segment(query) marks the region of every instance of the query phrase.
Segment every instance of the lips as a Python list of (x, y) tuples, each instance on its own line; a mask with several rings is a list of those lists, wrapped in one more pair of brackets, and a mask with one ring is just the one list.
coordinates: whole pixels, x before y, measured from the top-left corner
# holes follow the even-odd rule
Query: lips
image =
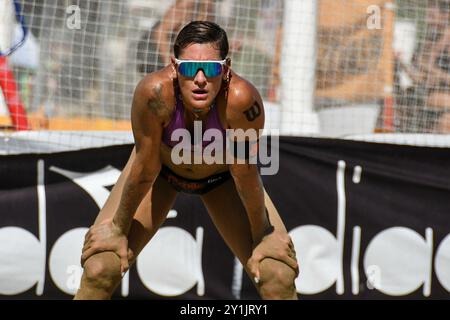
[(201, 88), (192, 90), (194, 98), (195, 99), (199, 100), (203, 100), (207, 99), (208, 95), (208, 91), (204, 89), (199, 89)]

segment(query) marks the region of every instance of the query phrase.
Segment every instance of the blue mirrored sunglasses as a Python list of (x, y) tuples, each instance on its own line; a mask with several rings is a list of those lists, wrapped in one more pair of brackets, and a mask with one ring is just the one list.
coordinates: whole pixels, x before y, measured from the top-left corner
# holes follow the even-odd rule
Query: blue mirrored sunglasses
[(207, 60), (183, 60), (175, 59), (176, 64), (179, 65), (178, 70), (180, 74), (186, 77), (195, 77), (195, 76), (199, 70), (203, 71), (206, 77), (216, 77), (220, 75), (222, 71), (223, 66), (227, 59), (217, 61)]

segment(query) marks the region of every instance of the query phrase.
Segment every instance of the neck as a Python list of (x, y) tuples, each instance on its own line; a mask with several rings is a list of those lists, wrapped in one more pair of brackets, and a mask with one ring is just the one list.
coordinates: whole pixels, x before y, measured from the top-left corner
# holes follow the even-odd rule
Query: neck
[(203, 121), (207, 118), (208, 114), (211, 109), (211, 105), (209, 108), (205, 109), (195, 109), (189, 110), (185, 108), (185, 113), (188, 120), (193, 122), (194, 121), (198, 120), (199, 121)]
[(211, 110), (214, 103), (207, 108), (205, 109), (199, 109), (186, 104), (181, 94), (179, 96), (184, 107), (185, 120), (186, 119), (190, 120), (188, 121), (200, 120), (202, 121), (206, 119), (209, 112)]
[(204, 120), (207, 116), (208, 114), (211, 110), (213, 106), (214, 102), (206, 108), (198, 108), (188, 105), (187, 105), (183, 102), (185, 112), (188, 116), (190, 119), (197, 120)]

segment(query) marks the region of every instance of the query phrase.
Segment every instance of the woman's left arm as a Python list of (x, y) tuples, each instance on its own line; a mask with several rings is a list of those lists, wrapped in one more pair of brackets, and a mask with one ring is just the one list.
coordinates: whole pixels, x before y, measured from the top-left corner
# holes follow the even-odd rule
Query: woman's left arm
[(227, 107), (227, 121), (230, 128), (234, 130), (230, 132), (228, 137), (233, 150), (232, 155), (233, 163), (229, 164), (231, 173), (235, 183), (238, 193), (247, 212), (251, 229), (253, 241), (255, 244), (259, 243), (271, 225), (266, 213), (264, 202), (264, 191), (263, 186), (256, 162), (256, 158), (258, 141), (264, 126), (264, 113), (262, 100), (255, 88), (241, 79), (242, 82), (238, 89), (234, 88), (230, 93), (228, 98), (229, 104)]
[(258, 141), (264, 126), (264, 112), (262, 100), (256, 89), (248, 83), (244, 83), (239, 90), (232, 89), (228, 98), (230, 102), (227, 108), (227, 119), (229, 127), (235, 130), (230, 133), (229, 138), (234, 150), (232, 157), (234, 161), (230, 166), (230, 171), (234, 180), (238, 194), (246, 210), (250, 225), (253, 242), (253, 250), (252, 255), (248, 261), (247, 265), (257, 284), (259, 277), (259, 263), (266, 258), (272, 258), (284, 262), (298, 273), (298, 264), (295, 257), (295, 252), (291, 239), (285, 230), (273, 230), (265, 204), (265, 197), (263, 184), (256, 163), (258, 148)]

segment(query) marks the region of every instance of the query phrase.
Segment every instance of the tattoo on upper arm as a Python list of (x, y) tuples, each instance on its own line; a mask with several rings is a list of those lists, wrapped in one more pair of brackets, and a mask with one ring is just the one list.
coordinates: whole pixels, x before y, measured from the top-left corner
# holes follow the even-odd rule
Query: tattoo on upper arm
[(156, 115), (161, 116), (163, 112), (164, 114), (165, 108), (165, 103), (162, 94), (162, 86), (161, 84), (157, 84), (153, 89), (153, 93), (155, 97), (155, 98), (149, 101), (148, 105), (151, 111)]
[(255, 101), (254, 105), (248, 109), (244, 111), (244, 113), (248, 121), (253, 121), (261, 115), (262, 108), (261, 107), (257, 101)]

